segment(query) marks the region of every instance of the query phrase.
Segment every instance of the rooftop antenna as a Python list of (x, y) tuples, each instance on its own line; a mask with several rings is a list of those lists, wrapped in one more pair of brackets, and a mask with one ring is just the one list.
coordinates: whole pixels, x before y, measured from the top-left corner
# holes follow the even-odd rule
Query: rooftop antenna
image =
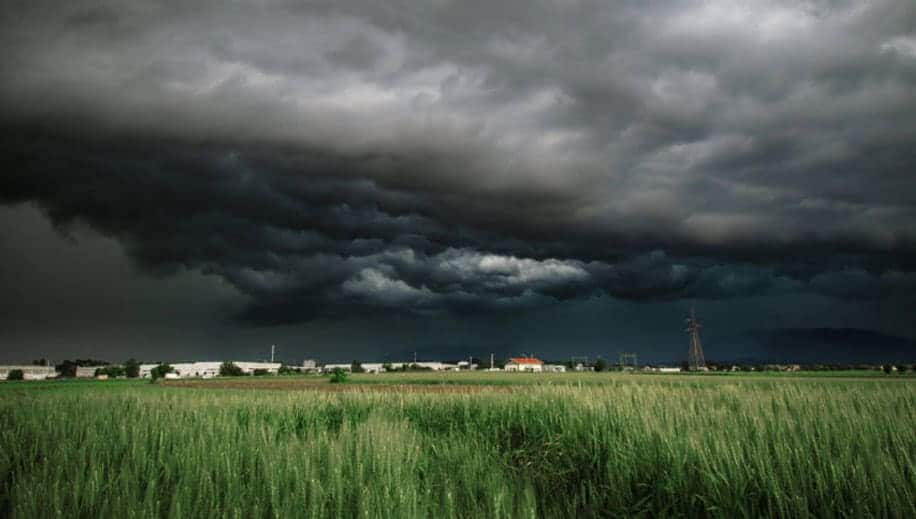
[(686, 319), (687, 327), (685, 331), (690, 335), (690, 344), (688, 352), (688, 371), (699, 371), (705, 369), (705, 361), (699, 332), (702, 326), (696, 318), (695, 313), (695, 309), (692, 304), (690, 317)]

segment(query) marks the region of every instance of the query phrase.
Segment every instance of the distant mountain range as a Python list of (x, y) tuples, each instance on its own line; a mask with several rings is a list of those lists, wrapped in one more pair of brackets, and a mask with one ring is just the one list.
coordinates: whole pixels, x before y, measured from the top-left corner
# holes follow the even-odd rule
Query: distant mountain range
[(726, 356), (714, 356), (707, 352), (707, 356), (712, 359), (727, 361), (836, 364), (843, 363), (916, 363), (916, 340), (884, 334), (876, 331), (850, 328), (792, 328), (790, 329), (752, 330), (727, 339), (717, 339), (715, 350), (732, 352), (731, 359)]

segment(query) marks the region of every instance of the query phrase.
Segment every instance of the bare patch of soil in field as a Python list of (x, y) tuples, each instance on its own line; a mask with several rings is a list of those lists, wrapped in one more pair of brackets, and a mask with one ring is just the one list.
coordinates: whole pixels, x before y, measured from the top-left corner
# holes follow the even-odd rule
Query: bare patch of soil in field
[(485, 385), (437, 384), (331, 384), (323, 380), (242, 380), (222, 379), (218, 380), (176, 380), (165, 382), (164, 386), (212, 389), (294, 390), (307, 390), (332, 393), (343, 392), (378, 392), (401, 393), (433, 393), (468, 394), (486, 392), (511, 392), (512, 388), (507, 386)]

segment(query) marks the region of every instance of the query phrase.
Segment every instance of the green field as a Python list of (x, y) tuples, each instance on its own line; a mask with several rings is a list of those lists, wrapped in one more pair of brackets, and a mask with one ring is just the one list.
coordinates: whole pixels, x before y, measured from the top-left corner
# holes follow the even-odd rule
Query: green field
[(317, 377), (260, 377), (203, 381), (190, 385), (133, 381), (0, 383), (0, 517), (551, 517), (709, 516), (714, 517), (916, 517), (916, 380), (910, 377), (859, 378), (573, 374), (564, 375), (486, 374), (396, 374), (355, 376), (349, 384), (332, 386)]

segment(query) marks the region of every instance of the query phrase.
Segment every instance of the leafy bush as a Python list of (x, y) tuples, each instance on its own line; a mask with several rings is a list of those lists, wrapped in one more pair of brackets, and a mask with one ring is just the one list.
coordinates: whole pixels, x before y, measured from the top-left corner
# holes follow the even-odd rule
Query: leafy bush
[(110, 366), (106, 366), (98, 368), (95, 372), (95, 376), (104, 375), (113, 378), (120, 377), (125, 375), (125, 371), (123, 367), (115, 365)]
[(349, 374), (344, 369), (340, 368), (335, 368), (332, 372), (330, 378), (330, 383), (345, 383), (347, 380)]
[(175, 371), (173, 367), (167, 363), (163, 363), (155, 367), (151, 370), (150, 375), (153, 382), (163, 377), (167, 374)]
[(24, 372), (20, 369), (14, 369), (9, 371), (8, 375), (7, 380), (24, 380)]
[(233, 362), (227, 361), (220, 365), (220, 370), (219, 372), (220, 376), (243, 376), (244, 374), (243, 370)]

